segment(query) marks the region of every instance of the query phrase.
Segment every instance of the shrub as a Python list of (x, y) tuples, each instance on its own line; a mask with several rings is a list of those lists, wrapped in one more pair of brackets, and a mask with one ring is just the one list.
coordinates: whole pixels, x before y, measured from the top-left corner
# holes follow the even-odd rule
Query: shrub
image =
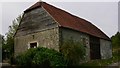
[(63, 45), (61, 47), (61, 51), (64, 55), (65, 59), (67, 60), (69, 65), (79, 65), (80, 60), (82, 60), (86, 57), (84, 57), (86, 52), (85, 49), (85, 48), (80, 42), (74, 41), (71, 39), (64, 41)]
[(37, 65), (38, 67), (38, 65), (41, 66), (52, 66), (50, 67), (59, 66), (66, 66), (66, 64), (63, 56), (60, 52), (54, 51), (56, 50), (40, 47), (42, 48), (34, 48), (36, 49), (33, 48), (20, 55), (16, 57), (17, 64), (20, 65), (24, 65), (28, 66), (32, 65), (33, 66)]
[[(36, 64), (38, 64), (46, 63), (48, 64), (45, 65), (50, 64), (50, 66), (65, 66), (66, 65), (65, 62), (64, 58), (62, 54), (52, 49), (43, 48), (43, 49), (36, 53), (36, 54), (33, 59), (33, 63)], [(48, 61), (49, 63), (47, 63)]]
[(19, 55), (14, 59), (16, 59), (16, 63), (19, 65), (29, 65), (33, 63), (31, 62), (33, 58), (37, 51), (37, 49), (32, 49), (34, 48), (30, 49), (27, 51)]

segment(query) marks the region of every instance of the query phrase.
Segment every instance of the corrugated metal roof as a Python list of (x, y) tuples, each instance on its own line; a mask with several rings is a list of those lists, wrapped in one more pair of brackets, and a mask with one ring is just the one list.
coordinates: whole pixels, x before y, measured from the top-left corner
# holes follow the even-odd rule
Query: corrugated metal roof
[(73, 15), (65, 11), (55, 7), (51, 5), (44, 2), (38, 2), (36, 3), (32, 6), (23, 12), (25, 12), (25, 13), (30, 11), (34, 9), (42, 6), (56, 21), (61, 25), (58, 26), (60, 26), (72, 29), (85, 33), (86, 33), (93, 36), (101, 38), (108, 40), (110, 40), (110, 38), (99, 29), (94, 25), (91, 23), (83, 19)]

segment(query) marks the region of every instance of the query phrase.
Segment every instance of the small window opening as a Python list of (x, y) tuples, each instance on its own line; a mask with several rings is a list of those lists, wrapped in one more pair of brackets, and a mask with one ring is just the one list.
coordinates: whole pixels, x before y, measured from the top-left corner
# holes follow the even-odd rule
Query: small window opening
[(35, 43), (30, 43), (30, 48), (37, 48), (37, 42), (33, 42)]

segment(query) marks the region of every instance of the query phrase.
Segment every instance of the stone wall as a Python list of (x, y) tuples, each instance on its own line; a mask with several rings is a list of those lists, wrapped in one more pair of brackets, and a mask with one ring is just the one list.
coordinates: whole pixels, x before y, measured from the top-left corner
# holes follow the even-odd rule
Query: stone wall
[(46, 30), (40, 32), (27, 35), (23, 36), (15, 37), (15, 55), (16, 55), (25, 51), (29, 48), (29, 43), (32, 42), (38, 42), (38, 47), (43, 47), (52, 48), (58, 51), (59, 51), (59, 45), (58, 47), (59, 43), (58, 45), (59, 41), (59, 36), (58, 32), (59, 34), (58, 29), (57, 27), (55, 28), (54, 28)]
[(107, 59), (112, 57), (112, 48), (111, 41), (103, 40), (105, 39), (100, 39), (100, 47), (101, 55), (101, 59)]
[(70, 39), (74, 39), (72, 40), (77, 41), (85, 44), (86, 50), (86, 60), (90, 60), (90, 56), (89, 58), (90, 54), (90, 50), (89, 43), (89, 36), (86, 34), (85, 33), (81, 33), (77, 31), (71, 29), (65, 28), (60, 28), (60, 39), (61, 43), (65, 43), (63, 42)]

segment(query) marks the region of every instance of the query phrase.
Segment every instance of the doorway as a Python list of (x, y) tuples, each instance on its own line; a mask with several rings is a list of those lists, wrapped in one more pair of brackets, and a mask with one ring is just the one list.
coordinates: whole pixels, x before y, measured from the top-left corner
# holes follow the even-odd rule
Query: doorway
[(90, 57), (92, 60), (97, 59), (101, 59), (100, 50), (100, 39), (96, 37), (91, 36), (90, 39)]

